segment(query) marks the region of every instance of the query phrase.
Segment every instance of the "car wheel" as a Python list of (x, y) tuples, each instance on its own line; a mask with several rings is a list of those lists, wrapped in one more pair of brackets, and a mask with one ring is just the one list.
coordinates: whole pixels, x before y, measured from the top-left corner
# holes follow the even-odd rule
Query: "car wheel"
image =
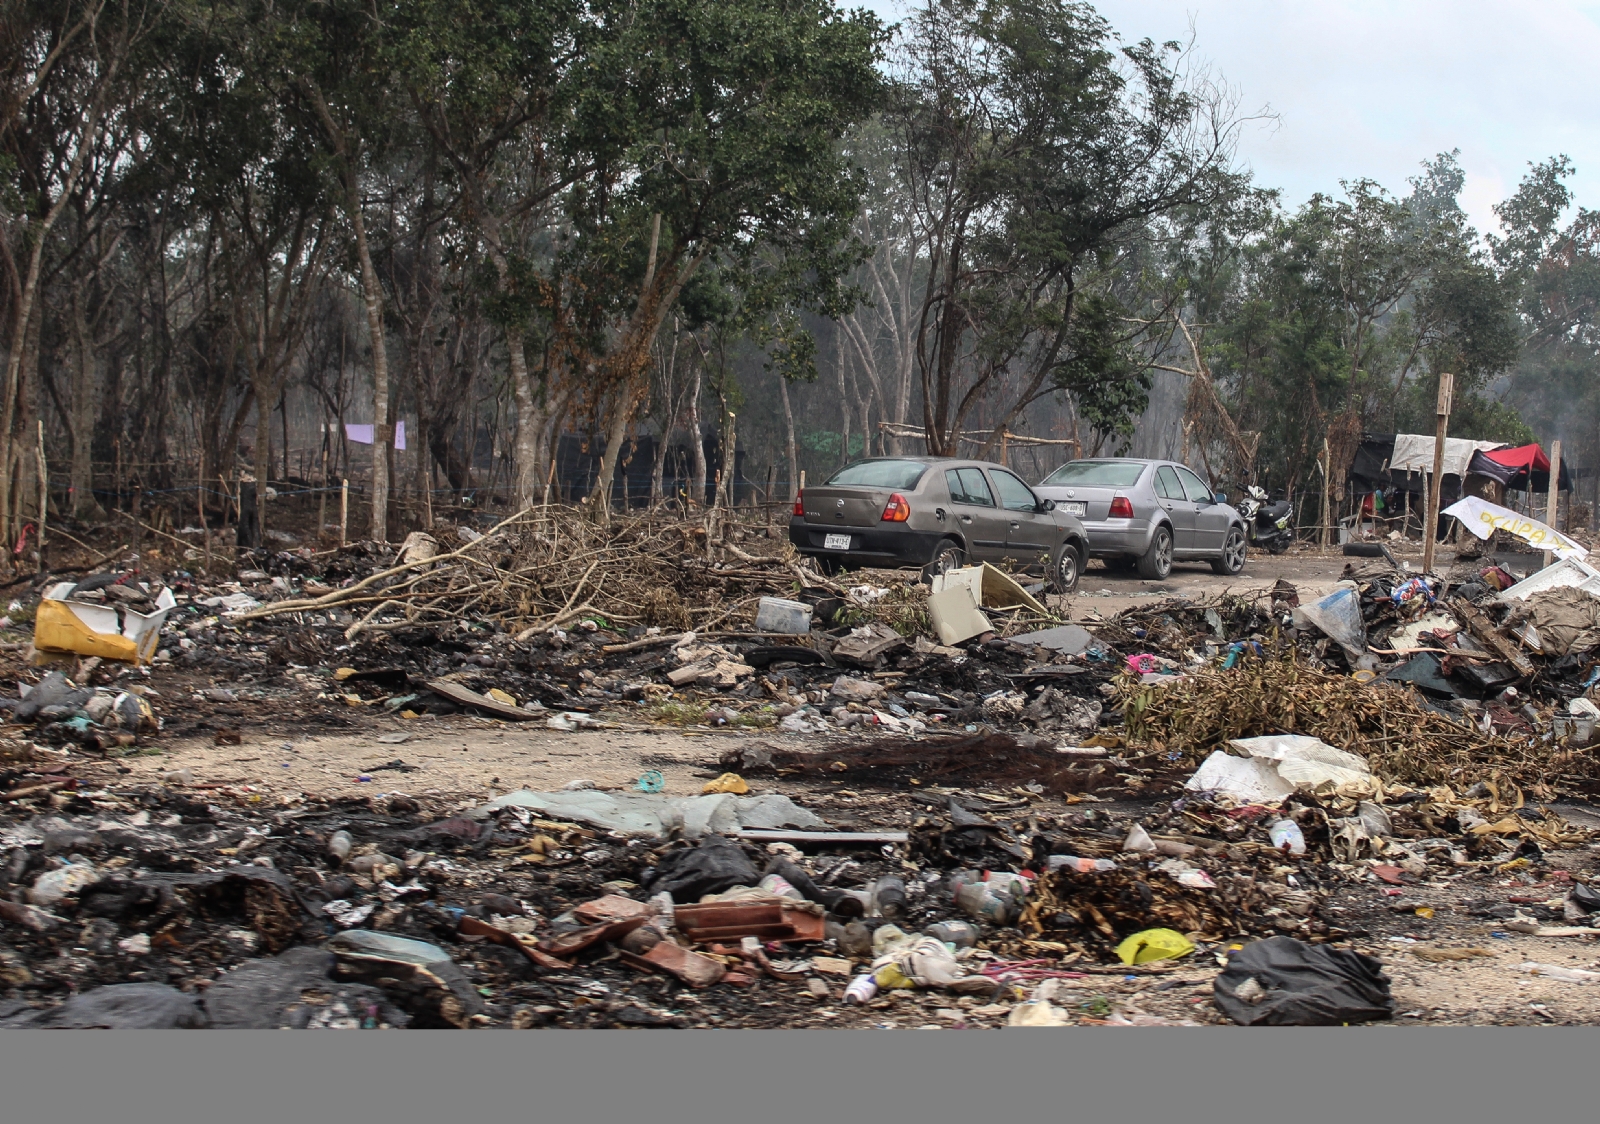
[(1082, 553), (1075, 544), (1068, 542), (1058, 545), (1050, 556), (1048, 576), (1052, 592), (1059, 594), (1069, 594), (1075, 591), (1079, 583), (1082, 569)]
[(937, 544), (929, 562), (923, 567), (922, 576), (923, 581), (930, 582), (934, 576), (963, 567), (966, 563), (965, 553), (956, 541), (945, 539)]
[(1169, 527), (1162, 525), (1156, 528), (1149, 547), (1143, 556), (1138, 559), (1137, 568), (1140, 577), (1149, 580), (1164, 580), (1169, 574), (1172, 566), (1173, 548), (1172, 534)]
[(1244, 567), (1247, 555), (1247, 546), (1243, 531), (1237, 527), (1232, 527), (1228, 532), (1219, 558), (1212, 560), (1212, 568), (1216, 574), (1231, 575), (1239, 573)]

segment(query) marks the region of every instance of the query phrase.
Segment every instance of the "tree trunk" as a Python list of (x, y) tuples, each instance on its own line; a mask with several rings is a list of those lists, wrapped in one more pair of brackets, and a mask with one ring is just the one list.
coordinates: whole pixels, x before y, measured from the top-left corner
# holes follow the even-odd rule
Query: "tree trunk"
[(543, 478), (542, 433), (545, 417), (536, 399), (526, 359), (524, 335), (520, 328), (506, 327), (505, 334), (517, 418), (515, 451), (516, 471), (513, 505), (519, 512), (535, 506), (542, 493)]
[(631, 382), (620, 388), (607, 433), (599, 471), (591, 497), (597, 509), (603, 513), (608, 512), (611, 505), (617, 467), (620, 460), (622, 446), (627, 437), (637, 406), (635, 388)]
[(265, 546), (265, 535), (268, 525), (268, 492), (267, 483), (270, 472), (270, 416), (276, 397), (271, 379), (257, 381), (256, 396), (257, 431), (253, 451), (253, 456), (258, 534), (261, 545)]
[(688, 499), (695, 507), (704, 506), (707, 477), (707, 468), (700, 410), (700, 400), (702, 391), (703, 363), (696, 361), (693, 387), (690, 395), (689, 418), (693, 464), (693, 479), (689, 482)]
[(98, 398), (94, 386), (94, 358), (83, 302), (84, 296), (81, 283), (74, 287), (71, 299), (72, 327), (76, 354), (72, 372), (71, 401), (67, 404), (71, 414), (70, 431), (69, 509), (76, 519), (101, 520), (106, 516), (93, 493), (92, 455), (95, 405)]
[(389, 413), (389, 373), (384, 331), (381, 288), (371, 259), (353, 168), (347, 171), (347, 205), (355, 232), (365, 308), (373, 357), (374, 428), (371, 522), (371, 536), (374, 541), (386, 543), (388, 534), (387, 515), (389, 495), (389, 467), (386, 451), (393, 443)]
[(664, 483), (664, 465), (674, 427), (672, 423), (673, 419), (669, 417), (663, 424), (654, 452), (652, 464), (649, 502), (652, 509), (661, 503)]
[(841, 448), (839, 462), (841, 467), (850, 461), (850, 406), (845, 384), (844, 365), (845, 360), (842, 335), (835, 330), (835, 356), (836, 376), (838, 384), (841, 425)]
[(333, 150), (340, 163), (345, 190), (345, 205), (354, 233), (373, 360), (374, 429), (371, 522), (371, 536), (374, 541), (386, 543), (388, 532), (387, 520), (390, 483), (390, 463), (386, 451), (394, 444), (389, 417), (389, 374), (383, 319), (382, 293), (372, 260), (364, 221), (355, 156), (344, 132), (334, 120), (320, 91), (314, 84), (307, 83), (305, 87), (316, 109)]
[(788, 380), (779, 372), (779, 387), (785, 422), (786, 452), (788, 467), (788, 497), (791, 502), (797, 497), (799, 475), (797, 449), (794, 420), (788, 388)]
[[(639, 405), (648, 395), (648, 367), (650, 353), (660, 326), (657, 311), (662, 301), (655, 284), (662, 216), (659, 212), (653, 215), (646, 268), (634, 311), (622, 333), (614, 368), (618, 373), (616, 403), (595, 487), (590, 498), (601, 512), (608, 512), (613, 481), (622, 443)], [(698, 257), (682, 270), (672, 287), (673, 297), (698, 263)]]

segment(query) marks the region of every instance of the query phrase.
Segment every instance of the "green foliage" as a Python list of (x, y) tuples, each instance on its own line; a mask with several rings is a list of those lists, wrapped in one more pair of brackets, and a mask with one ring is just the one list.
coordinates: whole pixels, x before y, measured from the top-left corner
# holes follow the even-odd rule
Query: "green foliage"
[(1203, 350), (1237, 426), (1261, 433), (1256, 472), (1278, 485), (1311, 479), (1324, 435), (1354, 419), (1353, 431), (1431, 431), (1434, 388), (1441, 370), (1455, 374), (1458, 406), (1451, 433), (1518, 440), (1528, 428), (1491, 388), (1514, 364), (1522, 348), (1518, 290), (1467, 223), (1457, 199), (1465, 179), (1453, 152), (1424, 164), (1407, 197), (1397, 199), (1369, 180), (1347, 183), (1341, 197), (1316, 196), (1296, 211), (1285, 214), (1264, 198), (1221, 217), (1215, 230), (1202, 222), (1184, 233), (1171, 257), (1173, 279), (1207, 315)]
[(934, 451), (954, 452), (953, 437), (979, 402), (997, 397), (1002, 417), (1051, 392), (1067, 391), (1101, 432), (1125, 433), (1144, 402), (1148, 381), (1133, 377), (1132, 343), (1141, 334), (1114, 317), (1120, 289), (1137, 290), (1126, 260), (1156, 221), (1187, 208), (1209, 208), (1240, 189), (1243, 179), (1229, 167), (1234, 123), (1217, 91), (1188, 73), (1178, 44), (1118, 43), (1106, 21), (1087, 4), (1045, 0), (932, 0), (909, 21), (896, 102), (887, 120), (898, 135), (917, 225), (926, 239), (929, 282), (922, 305), (917, 356)]

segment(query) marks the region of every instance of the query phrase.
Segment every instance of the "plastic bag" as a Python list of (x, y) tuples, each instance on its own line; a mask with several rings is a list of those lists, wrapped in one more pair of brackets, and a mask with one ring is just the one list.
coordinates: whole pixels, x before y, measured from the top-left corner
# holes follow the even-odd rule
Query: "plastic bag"
[(706, 835), (697, 847), (669, 852), (657, 865), (640, 880), (649, 893), (669, 892), (676, 903), (696, 903), (705, 895), (722, 892), (736, 886), (754, 886), (761, 877), (742, 849), (722, 836)]
[(1117, 954), (1125, 965), (1133, 965), (1166, 959), (1175, 959), (1193, 952), (1195, 946), (1182, 934), (1170, 929), (1159, 928), (1141, 931), (1126, 938), (1117, 948)]
[(1235, 1022), (1245, 1026), (1336, 1025), (1392, 1018), (1394, 1009), (1389, 980), (1378, 960), (1355, 951), (1310, 945), (1289, 937), (1277, 936), (1250, 944), (1229, 955), (1226, 969), (1214, 979), (1214, 996), (1217, 1006)]

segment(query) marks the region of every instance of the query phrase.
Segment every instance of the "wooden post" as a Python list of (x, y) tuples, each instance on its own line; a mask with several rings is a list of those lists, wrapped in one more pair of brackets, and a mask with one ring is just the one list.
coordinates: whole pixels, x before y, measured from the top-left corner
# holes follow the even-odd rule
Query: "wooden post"
[(328, 487), (328, 444), (325, 439), (323, 446), (320, 484), (318, 491), (318, 512), (316, 530), (314, 539), (319, 545), (325, 532), (327, 491)]
[(347, 535), (349, 503), (349, 487), (348, 478), (342, 478), (341, 487), (340, 518), (339, 538), (341, 547), (348, 541)]
[[(1551, 463), (1547, 505), (1546, 510), (1546, 521), (1552, 529), (1559, 530), (1557, 524), (1559, 496), (1559, 477), (1561, 464), (1562, 442), (1558, 439), (1552, 442), (1550, 458)], [(1551, 551), (1544, 551), (1542, 567), (1550, 566), (1555, 557)]]
[(48, 469), (45, 449), (43, 419), (38, 421), (37, 466), (39, 477), (37, 543), (38, 563), (38, 573), (43, 574), (46, 570), (46, 560), (45, 555), (48, 500)]
[(1322, 443), (1322, 452), (1320, 460), (1323, 475), (1322, 498), (1322, 524), (1320, 542), (1321, 549), (1324, 553), (1330, 544), (1331, 528), (1330, 496), (1331, 480), (1331, 458), (1329, 444), (1325, 436)]
[(1436, 426), (1433, 474), (1429, 482), (1428, 501), (1425, 524), (1423, 573), (1433, 572), (1437, 530), (1439, 519), (1444, 451), (1453, 397), (1453, 374), (1444, 372), (1440, 374), (1436, 407)]
[(763, 505), (766, 511), (766, 522), (769, 532), (773, 522), (772, 499), (775, 488), (775, 482), (776, 464), (769, 464), (765, 493), (763, 497)]

